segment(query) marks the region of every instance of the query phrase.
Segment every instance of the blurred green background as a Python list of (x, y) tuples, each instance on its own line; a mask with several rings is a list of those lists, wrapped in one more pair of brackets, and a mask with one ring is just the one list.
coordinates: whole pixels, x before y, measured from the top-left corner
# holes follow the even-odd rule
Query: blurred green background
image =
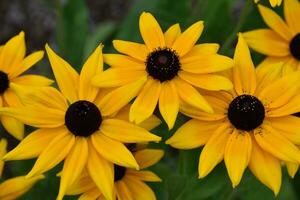
[[(252, 29), (265, 27), (255, 5), (252, 0), (142, 0), (0, 0), (0, 42), (3, 43), (8, 39), (22, 30), (26, 31), (26, 41), (29, 52), (44, 48), (45, 43), (48, 43), (79, 71), (83, 62), (96, 46), (101, 42), (105, 45), (104, 52), (114, 52), (111, 43), (112, 39), (122, 39), (136, 41), (141, 41), (138, 28), (138, 21), (141, 11), (152, 11), (165, 31), (168, 26), (179, 22), (183, 30), (198, 20), (205, 20), (205, 29), (199, 43), (208, 42), (218, 43), (222, 46), (220, 52), (225, 55), (232, 56), (238, 32)], [(290, 180), (284, 168), (283, 184), (277, 199), (272, 192), (253, 177), (253, 175), (247, 170), (238, 188), (232, 188), (223, 163), (218, 166), (209, 176), (201, 180), (197, 180), (198, 157), (201, 150), (179, 151), (162, 144), (150, 144), (155, 148), (161, 148), (166, 150), (166, 155), (161, 162), (151, 168), (165, 180), (161, 183), (151, 184), (159, 200), (195, 200), (206, 199), (235, 200), (272, 199), (293, 200), (300, 199), (300, 173), (296, 175), (295, 180)], [(60, 180), (54, 175), (62, 168), (58, 166), (46, 174), (47, 178), (39, 183), (20, 200), (55, 200)], [(2, 180), (19, 175), (26, 174), (33, 165), (34, 160), (20, 161), (7, 162)], [(171, 136), (176, 129), (188, 119), (180, 114), (176, 127), (169, 133), (165, 123), (153, 131), (165, 139)], [(52, 77), (47, 59), (45, 59), (30, 71)], [(10, 144), (9, 149), (13, 148), (19, 142), (8, 136), (2, 128), (0, 135), (9, 139)], [(253, 52), (253, 57), (256, 65), (262, 60), (263, 56)], [(282, 6), (275, 10), (282, 14)], [(260, 0), (264, 4), (269, 6), (268, 1)], [(77, 197), (67, 197), (64, 199), (77, 199)], [(29, 127), (27, 132), (31, 131)]]

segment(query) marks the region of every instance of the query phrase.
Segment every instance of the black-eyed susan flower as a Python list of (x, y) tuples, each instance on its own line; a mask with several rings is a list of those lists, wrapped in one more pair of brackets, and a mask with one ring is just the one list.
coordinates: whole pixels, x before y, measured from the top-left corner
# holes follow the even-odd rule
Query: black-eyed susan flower
[(217, 54), (219, 48), (219, 44), (207, 44), (209, 43), (195, 45), (203, 30), (204, 26), (202, 20), (195, 23), (182, 33), (178, 24), (173, 25), (164, 33), (155, 18), (149, 13), (145, 12), (141, 14), (139, 22), (140, 32), (145, 44), (119, 40), (114, 40), (113, 44), (116, 50), (125, 55), (115, 54), (108, 54), (104, 55), (104, 61), (112, 67), (101, 74), (94, 77), (93, 84), (99, 87), (119, 87), (118, 91), (115, 95), (119, 104), (126, 104), (132, 99), (137, 96), (132, 105), (130, 112), (130, 121), (139, 123), (149, 117), (155, 110), (157, 103), (161, 114), (170, 129), (173, 127), (178, 113), (181, 101), (210, 113), (213, 112), (212, 108), (202, 96), (196, 90), (193, 86), (208, 90), (227, 90), (232, 88), (232, 84), (228, 79), (213, 73), (227, 69), (233, 66), (233, 62), (230, 58)]
[(277, 194), (281, 185), (281, 161), (290, 163), (299, 164), (300, 160), (300, 152), (296, 145), (300, 145), (300, 119), (290, 114), (300, 111), (300, 96), (296, 94), (299, 89), (299, 84), (300, 76), (299, 72), (278, 79), (279, 70), (276, 65), (267, 74), (265, 70), (255, 70), (248, 47), (242, 36), (240, 34), (234, 57), (235, 65), (232, 70), (228, 72), (228, 76), (233, 81), (234, 89), (229, 92), (220, 92), (210, 93), (205, 96), (216, 112), (212, 114), (205, 113), (188, 106), (183, 106), (182, 112), (194, 118), (186, 123), (181, 127), (177, 131), (166, 143), (176, 148), (183, 149), (189, 149), (204, 146), (199, 159), (199, 177), (202, 178), (211, 172), (217, 164), (224, 160), (229, 176), (234, 187), (238, 185), (243, 175), (245, 169), (248, 167), (257, 178), (264, 184), (270, 188)]
[[(162, 150), (152, 149), (143, 149), (133, 153), (141, 169), (140, 171), (128, 168), (114, 164), (114, 200), (118, 199), (121, 200), (139, 199), (144, 200), (156, 200), (155, 194), (149, 186), (145, 182), (160, 182), (161, 180), (156, 174), (150, 171), (144, 169), (151, 166), (158, 162), (162, 157), (164, 153)], [(102, 193), (87, 173), (83, 173), (81, 177), (72, 185), (68, 188), (67, 193), (69, 195), (76, 195), (81, 194), (80, 199), (92, 200), (101, 199), (105, 199)], [(96, 170), (95, 174), (100, 169), (94, 169)]]
[(284, 13), (285, 21), (282, 20), (280, 16), (270, 9), (265, 7), (261, 5), (258, 5), (259, 10), (265, 22), (269, 27), (269, 29), (260, 29), (247, 32), (243, 34), (245, 39), (250, 47), (254, 49), (254, 50), (267, 56), (267, 58), (263, 61), (259, 67), (267, 67), (274, 63), (281, 62), (283, 63), (282, 70), (284, 74), (300, 69), (300, 26), (299, 22), (300, 14), (300, 2), (297, 0), (285, 0), (284, 3)]
[[(30, 134), (14, 149), (5, 156), (5, 160), (18, 160), (39, 157), (32, 169), (26, 176), (29, 177), (46, 172), (64, 160), (59, 193), (57, 199), (61, 200), (65, 193), (66, 188), (72, 184), (80, 175), (85, 167), (91, 177), (107, 199), (112, 199), (113, 193), (113, 163), (125, 167), (140, 168), (132, 154), (123, 143), (130, 143), (154, 141), (159, 141), (160, 137), (152, 134), (145, 129), (124, 120), (115, 117), (116, 111), (111, 109), (110, 98), (107, 98), (106, 92), (101, 91), (90, 84), (91, 78), (96, 74), (102, 73), (103, 67), (102, 46), (100, 45), (87, 60), (82, 69), (80, 75), (65, 61), (61, 58), (46, 44), (47, 53), (59, 88), (61, 92), (51, 87), (39, 88), (29, 88), (25, 91), (14, 85), (13, 86), (25, 105), (23, 108), (2, 108), (0, 112), (7, 115), (15, 117), (25, 123), (39, 129)], [(152, 122), (157, 124), (157, 120), (152, 120)]]
[(25, 178), (25, 176), (21, 176), (9, 179), (0, 184), (0, 199), (3, 200), (16, 200), (28, 191), (39, 181), (45, 178), (44, 177), (43, 175), (38, 175), (30, 178)]
[[(269, 0), (270, 3), (272, 7), (279, 6), (281, 5), (282, 1), (283, 0)], [(256, 3), (257, 3), (261, 0), (254, 0), (255, 2)]]
[[(24, 32), (22, 32), (16, 36), (15, 36), (8, 41), (4, 45), (0, 46), (0, 107), (14, 107), (21, 106), (20, 100), (16, 95), (14, 90), (10, 87), (12, 83), (21, 86), (45, 86), (50, 85), (52, 81), (42, 76), (36, 75), (20, 75), (24, 72), (33, 66), (33, 65), (43, 58), (43, 51), (39, 51), (31, 54), (25, 57), (26, 51), (25, 39)], [(12, 117), (0, 115), (0, 120), (4, 128), (12, 135), (16, 138), (20, 140), (24, 137), (24, 125), (19, 121)]]

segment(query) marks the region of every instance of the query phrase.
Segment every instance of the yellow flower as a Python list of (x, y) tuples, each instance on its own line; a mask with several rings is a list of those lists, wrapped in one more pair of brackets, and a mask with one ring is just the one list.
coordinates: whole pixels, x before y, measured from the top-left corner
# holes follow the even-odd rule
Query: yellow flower
[(207, 93), (206, 97), (214, 109), (216, 113), (208, 114), (194, 109), (188, 106), (184, 106), (182, 112), (195, 119), (190, 120), (177, 130), (177, 131), (166, 143), (176, 148), (183, 149), (189, 149), (198, 147), (204, 145), (199, 160), (199, 178), (203, 178), (213, 170), (215, 166), (224, 159), (227, 170), (233, 186), (234, 187), (238, 185), (243, 175), (245, 169), (248, 167), (257, 178), (264, 184), (273, 190), (276, 195), (278, 193), (281, 185), (281, 161), (296, 164), (300, 164), (300, 151), (297, 147), (300, 143), (300, 118), (290, 115), (300, 111), (300, 97), (297, 93), (299, 86), (300, 76), (299, 72), (278, 79), (278, 75), (279, 71), (276, 65), (267, 74), (265, 70), (255, 70), (247, 44), (240, 34), (234, 57), (235, 65), (231, 71), (228, 71), (228, 75), (233, 82), (234, 90), (226, 92)]
[(145, 44), (141, 44), (127, 41), (118, 40), (114, 40), (113, 44), (116, 50), (125, 55), (115, 54), (108, 54), (104, 55), (104, 61), (112, 67), (96, 77), (91, 81), (95, 86), (104, 87), (120, 87), (115, 95), (120, 104), (126, 104), (132, 99), (137, 96), (132, 105), (130, 112), (130, 121), (138, 123), (151, 116), (157, 104), (161, 114), (170, 129), (174, 126), (181, 101), (210, 113), (213, 112), (212, 108), (202, 96), (196, 90), (193, 86), (208, 90), (227, 90), (232, 88), (232, 84), (228, 79), (212, 73), (225, 70), (233, 66), (233, 62), (231, 58), (216, 54), (219, 48), (219, 44), (209, 44), (207, 43), (195, 45), (203, 30), (203, 22), (201, 21), (195, 23), (182, 33), (178, 24), (173, 25), (164, 34), (155, 18), (149, 13), (145, 12), (141, 14), (139, 24), (140, 32)]
[[(283, 0), (269, 0), (270, 3), (272, 7), (279, 6), (281, 5), (282, 1)], [(257, 3), (261, 0), (254, 0), (255, 2), (256, 3)]]
[(261, 5), (258, 5), (259, 10), (265, 22), (269, 27), (271, 29), (260, 29), (247, 32), (243, 34), (243, 35), (249, 46), (258, 52), (263, 54), (267, 56), (267, 57), (262, 63), (259, 67), (267, 67), (274, 63), (281, 62), (283, 63), (282, 69), (282, 73), (286, 74), (292, 71), (299, 70), (300, 68), (300, 25), (299, 21), (300, 17), (300, 2), (297, 0), (285, 0), (284, 3), (284, 10), (285, 22), (272, 10)]
[[(156, 200), (155, 194), (150, 187), (143, 182), (160, 182), (161, 180), (157, 175), (152, 172), (148, 170), (142, 170), (138, 171), (133, 169), (123, 167), (118, 165), (114, 165), (114, 200), (118, 199), (122, 200), (131, 199), (137, 199), (141, 200), (145, 199), (150, 200)], [(71, 186), (67, 190), (66, 194), (71, 195), (75, 195), (82, 194), (79, 199), (105, 199), (101, 192), (93, 181), (89, 176), (88, 173), (83, 173), (81, 177)], [(133, 153), (135, 157), (141, 168), (144, 169), (153, 165), (159, 161), (162, 157), (164, 153), (162, 150), (150, 149), (144, 149)], [(98, 169), (95, 173), (99, 173)]]
[(44, 179), (44, 177), (43, 175), (39, 175), (31, 178), (25, 178), (25, 176), (21, 176), (9, 179), (0, 184), (0, 199), (3, 200), (14, 200), (19, 198), (20, 197), (32, 188), (34, 185), (35, 184), (42, 179)]
[[(31, 54), (25, 58), (26, 48), (24, 36), (24, 32), (21, 32), (20, 34), (10, 39), (7, 43), (0, 47), (0, 106), (11, 107), (21, 106), (20, 100), (16, 95), (14, 90), (11, 88), (11, 84), (17, 84), (21, 86), (45, 86), (50, 85), (52, 81), (42, 76), (34, 75), (20, 75), (24, 72), (33, 66), (33, 65), (43, 58), (43, 51), (39, 51)], [(20, 140), (24, 137), (24, 124), (11, 117), (5, 116), (1, 116), (0, 119), (2, 124), (7, 131), (16, 138)]]
[[(124, 120), (120, 119), (116, 115), (116, 111), (111, 109), (112, 105), (110, 99), (114, 97), (95, 87), (90, 84), (91, 77), (102, 72), (103, 68), (102, 46), (100, 45), (87, 60), (82, 69), (80, 75), (65, 61), (61, 58), (46, 44), (47, 52), (54, 75), (61, 93), (57, 90), (51, 87), (37, 88), (29, 88), (25, 91), (14, 85), (13, 86), (25, 105), (23, 108), (2, 108), (0, 113), (15, 117), (26, 124), (39, 128), (39, 129), (30, 134), (14, 149), (3, 158), (6, 160), (17, 160), (28, 159), (38, 157), (37, 161), (26, 177), (31, 177), (37, 174), (41, 174), (49, 170), (64, 160), (59, 193), (58, 200), (63, 198), (66, 189), (81, 174), (83, 169), (86, 168), (92, 178), (97, 184), (105, 197), (112, 200), (113, 188), (113, 166), (111, 162), (119, 165), (138, 169), (139, 167), (131, 152), (127, 149), (123, 143), (130, 143), (154, 141), (160, 141), (160, 137), (152, 134), (145, 129)], [(152, 127), (146, 124), (151, 128), (159, 123), (158, 119), (152, 117)]]

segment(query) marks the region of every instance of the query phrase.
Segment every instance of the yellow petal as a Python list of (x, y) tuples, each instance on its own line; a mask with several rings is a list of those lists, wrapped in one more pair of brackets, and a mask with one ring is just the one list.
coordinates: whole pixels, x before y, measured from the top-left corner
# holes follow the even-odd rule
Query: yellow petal
[(0, 140), (0, 160), (1, 158), (0, 163), (0, 177), (2, 177), (4, 166), (5, 162), (4, 164), (3, 158), (4, 156), (7, 152), (6, 147), (7, 149), (7, 140), (3, 138), (3, 139)]
[(33, 167), (26, 177), (28, 178), (32, 177), (37, 174), (41, 174), (49, 170), (54, 167), (62, 161), (68, 154), (73, 146), (75, 142), (75, 136), (67, 132), (65, 132), (60, 134), (52, 140), (49, 144), (39, 156)]
[(207, 142), (210, 138), (212, 135), (212, 133), (221, 125), (217, 122), (210, 122), (193, 119), (184, 124), (175, 132), (173, 136), (166, 141), (166, 145), (167, 143), (173, 147), (180, 149), (190, 149), (199, 147), (207, 143)]
[(213, 132), (212, 135), (204, 147), (200, 155), (199, 162), (198, 170), (199, 174), (199, 178), (202, 178), (209, 174), (214, 168), (215, 166), (223, 160), (225, 148), (227, 142), (229, 137), (232, 132), (232, 130), (229, 125), (230, 124), (220, 124), (220, 127)]
[(250, 160), (249, 165), (249, 167), (252, 173), (264, 184), (268, 187), (273, 190), (274, 194), (277, 195), (280, 189), (281, 185), (281, 179), (282, 175), (281, 172), (281, 168), (279, 160), (273, 157), (273, 156), (261, 149), (255, 141), (252, 141), (252, 151)]
[(279, 57), (290, 55), (289, 42), (284, 39), (274, 31), (270, 29), (257, 29), (259, 30), (248, 31), (250, 32), (243, 33), (243, 35), (249, 46), (255, 50), (256, 51), (269, 56), (281, 56)]
[(89, 155), (87, 164), (87, 168), (90, 176), (93, 180), (94, 182), (105, 197), (105, 198), (109, 200), (113, 199), (113, 189), (114, 183), (113, 181), (114, 179), (113, 164), (104, 159), (103, 157), (98, 154), (91, 143), (89, 143)]
[(109, 116), (116, 113), (119, 110), (130, 102), (133, 98), (137, 96), (143, 86), (147, 80), (147, 77), (143, 77), (138, 80), (134, 82), (115, 89), (107, 94), (100, 100), (98, 105), (99, 105), (101, 112), (102, 116)]
[(80, 74), (79, 81), (79, 98), (87, 100), (93, 102), (96, 97), (99, 90), (99, 89), (94, 86), (91, 84), (91, 80), (95, 75), (100, 74), (103, 70), (103, 58), (102, 51), (103, 45), (99, 45), (89, 58), (87, 60), (83, 66), (83, 67)]
[(101, 125), (100, 130), (103, 134), (112, 139), (125, 143), (139, 143), (144, 142), (155, 141), (157, 142), (161, 140), (161, 138), (153, 134), (152, 134), (145, 129), (142, 128), (132, 123), (127, 122), (123, 120), (115, 119), (107, 119), (103, 121)]
[(299, 164), (289, 162), (286, 164), (288, 173), (290, 177), (294, 178), (294, 177), (296, 174), (299, 168)]
[(299, 12), (300, 8), (300, 4), (298, 0), (285, 0), (284, 3), (284, 13), (285, 19), (288, 25), (292, 30), (294, 34), (299, 33), (300, 31), (300, 27), (299, 22), (300, 14)]
[(152, 190), (151, 188), (141, 181), (140, 180), (129, 177), (126, 177), (125, 182), (130, 191), (132, 196), (136, 199), (147, 200), (156, 200), (155, 194)]
[(134, 156), (140, 167), (140, 169), (143, 169), (151, 166), (155, 164), (161, 160), (164, 155), (164, 151), (163, 150), (153, 149), (143, 149), (134, 153)]
[(44, 179), (44, 176), (43, 175), (39, 175), (28, 179), (23, 176), (16, 177), (11, 179), (9, 179), (0, 184), (0, 199), (3, 200), (12, 200), (17, 199), (27, 192), (28, 191), (34, 186), (34, 184), (43, 179)]
[(61, 128), (49, 129), (39, 129), (31, 133), (20, 142), (19, 145), (5, 155), (4, 158), (6, 160), (18, 160), (31, 159), (39, 156), (42, 152), (48, 145), (54, 139), (58, 136), (62, 134), (65, 134), (67, 130), (63, 127), (59, 127)]
[(258, 5), (259, 10), (266, 24), (272, 29), (277, 32), (280, 36), (284, 38), (288, 41), (290, 40), (292, 36), (290, 31), (286, 24), (285, 23), (280, 17), (280, 16), (270, 9), (261, 5)]
[(262, 128), (260, 128), (256, 129), (254, 135), (257, 142), (262, 149), (271, 154), (279, 159), (288, 162), (300, 163), (300, 152), (298, 148), (290, 141), (281, 135), (277, 132), (271, 127), (263, 124)]
[(174, 81), (176, 85), (178, 94), (181, 100), (185, 102), (187, 104), (194, 107), (202, 110), (209, 113), (212, 113), (213, 111), (211, 107), (207, 101), (203, 97), (196, 89), (185, 81), (179, 78), (175, 78)]
[(61, 178), (58, 197), (57, 196), (57, 200), (62, 200), (68, 187), (69, 187), (73, 184), (75, 180), (79, 178), (79, 177), (86, 165), (89, 153), (88, 150), (88, 144), (86, 138), (80, 137), (76, 137), (75, 139), (75, 143), (66, 158), (64, 162)]
[(147, 12), (143, 12), (140, 17), (139, 22), (140, 32), (143, 39), (145, 43), (149, 50), (150, 51), (152, 51), (157, 48), (161, 47), (165, 47), (165, 41), (163, 33), (160, 26), (156, 20), (151, 14)]
[(270, 110), (266, 114), (267, 117), (280, 117), (289, 115), (294, 114), (300, 112), (300, 95), (297, 95), (290, 99), (288, 103), (278, 108)]
[(3, 126), (7, 131), (8, 132), (17, 139), (20, 140), (22, 140), (24, 136), (24, 124), (21, 122), (12, 117), (10, 117), (2, 115), (0, 118)]
[(235, 129), (228, 139), (228, 141), (225, 148), (224, 159), (227, 170), (228, 173), (232, 183), (232, 187), (236, 187), (240, 182), (244, 172), (248, 165), (251, 156), (252, 146), (252, 141), (250, 134), (246, 132), (242, 132)]
[(95, 76), (94, 77), (92, 80), (92, 84), (99, 87), (113, 87), (122, 86), (131, 83), (140, 79), (141, 77), (146, 76), (147, 76), (147, 72), (144, 70), (132, 70), (117, 68), (111, 68), (107, 70), (106, 70), (102, 73)]
[(187, 58), (192, 57), (211, 55), (213, 55), (217, 53), (220, 47), (220, 45), (215, 43), (201, 43), (203, 44), (198, 44), (192, 47), (192, 48), (187, 54), (182, 57), (181, 61)]
[(44, 51), (37, 51), (27, 56), (22, 60), (21, 64), (18, 65), (18, 67), (16, 67), (16, 69), (10, 72), (10, 76), (13, 78), (18, 76), (30, 68), (43, 58), (44, 54)]
[(207, 55), (201, 56), (203, 55), (193, 56), (185, 56), (185, 58), (181, 60), (182, 68), (182, 70), (193, 73), (202, 74), (212, 73), (217, 72), (223, 71), (232, 67), (233, 67), (234, 64), (232, 59), (228, 57), (220, 55), (214, 54), (216, 55)]
[(179, 36), (175, 41), (172, 47), (176, 52), (181, 57), (188, 53), (196, 43), (202, 33), (202, 32), (204, 28), (203, 21), (198, 21), (192, 25)]
[(126, 176), (132, 176), (139, 179), (139, 180), (149, 182), (161, 182), (162, 180), (154, 173), (150, 171), (145, 170), (141, 171), (139, 171), (127, 169), (126, 174)]
[(132, 57), (124, 55), (118, 54), (104, 54), (104, 59), (105, 63), (106, 63), (113, 68), (127, 69), (130, 70), (130, 69), (135, 70), (144, 70), (145, 68), (145, 63)]
[(114, 40), (113, 43), (114, 48), (119, 52), (127, 55), (137, 59), (143, 62), (145, 62), (147, 57), (149, 53), (148, 49), (146, 45), (133, 42), (118, 40)]
[(181, 32), (180, 26), (177, 22), (177, 24), (175, 24), (169, 28), (168, 29), (164, 34), (165, 39), (165, 43), (167, 47), (172, 47), (173, 44), (176, 39), (180, 36)]
[(102, 133), (98, 132), (99, 133), (95, 133), (91, 136), (91, 140), (93, 145), (99, 154), (105, 158), (106, 159), (112, 162), (121, 166), (127, 167), (134, 168), (138, 169), (139, 167), (136, 161), (131, 152), (127, 149), (125, 145), (106, 136)]
[(159, 97), (161, 89), (161, 83), (158, 81), (151, 78), (148, 78), (148, 79), (142, 90), (141, 90), (139, 94), (132, 105), (130, 111), (130, 121), (134, 122), (138, 124), (140, 123), (151, 116), (157, 104)]
[(100, 197), (101, 195), (101, 193), (98, 188), (94, 188), (84, 193), (80, 196), (78, 200), (94, 200)]
[(68, 100), (72, 103), (78, 100), (78, 90), (79, 76), (75, 69), (70, 66), (67, 62), (60, 57), (47, 45), (46, 44), (46, 49), (52, 69), (58, 85), (60, 90)]
[(24, 32), (22, 31), (17, 35), (12, 38), (5, 44), (3, 48), (0, 56), (0, 60), (1, 70), (2, 70), (7, 73), (11, 72), (17, 65), (21, 63), (24, 57), (26, 52), (25, 39)]
[[(13, 85), (15, 84), (11, 83), (10, 84), (10, 88), (9, 88), (5, 91), (3, 95), (5, 104), (9, 105), (7, 106), (17, 107), (22, 106), (22, 104), (19, 97), (17, 95), (15, 91), (14, 90)], [(23, 90), (25, 89), (23, 88), (22, 88)]]
[(169, 81), (161, 84), (161, 90), (159, 98), (159, 109), (162, 116), (166, 122), (169, 128), (169, 130), (172, 129), (175, 123), (179, 109), (179, 99), (177, 91), (175, 84), (171, 81)]
[(15, 78), (10, 81), (20, 85), (37, 86), (48, 86), (52, 84), (53, 82), (54, 81), (43, 76), (35, 75), (24, 75)]
[(252, 61), (249, 49), (244, 39), (243, 38), (242, 34), (239, 34), (238, 44), (237, 44), (234, 56), (235, 65), (233, 68), (233, 79), (234, 87), (238, 95), (247, 94), (251, 94), (253, 95), (256, 89), (256, 79), (255, 68)]
[(183, 71), (180, 71), (178, 74), (180, 78), (197, 87), (207, 90), (217, 91), (222, 90), (228, 90), (232, 89), (233, 86), (230, 80), (222, 76), (211, 74), (195, 74)]
[(128, 187), (128, 184), (121, 180), (115, 183), (115, 184), (117, 199), (128, 200), (135, 200), (133, 199), (137, 197), (135, 195), (134, 197), (131, 193), (131, 192)]
[[(89, 173), (88, 173), (86, 169), (77, 180), (68, 188), (67, 187), (66, 194), (69, 195), (78, 195), (88, 191), (92, 189), (98, 189), (95, 184), (93, 180), (91, 178)], [(91, 159), (91, 153), (89, 149), (89, 159)], [(102, 173), (99, 171), (97, 170), (96, 172), (98, 173), (98, 172)], [(97, 165), (98, 167), (101, 165)], [(106, 170), (103, 171), (107, 172)]]

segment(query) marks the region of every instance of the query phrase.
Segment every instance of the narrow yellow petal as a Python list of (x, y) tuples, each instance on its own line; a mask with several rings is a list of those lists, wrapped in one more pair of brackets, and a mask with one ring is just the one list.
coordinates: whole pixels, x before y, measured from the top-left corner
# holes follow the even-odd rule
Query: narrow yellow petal
[(12, 200), (17, 199), (27, 192), (28, 191), (39, 181), (45, 178), (44, 177), (43, 175), (39, 175), (28, 179), (23, 176), (16, 177), (11, 179), (9, 179), (0, 184), (0, 199), (3, 200)]
[(126, 177), (124, 182), (125, 182), (127, 187), (128, 187), (130, 191), (132, 196), (136, 199), (147, 200), (156, 200), (155, 194), (150, 187), (141, 181), (137, 179), (129, 177)]
[(179, 109), (179, 98), (175, 84), (171, 81), (169, 81), (161, 84), (161, 90), (159, 98), (159, 109), (162, 116), (166, 122), (168, 126), (169, 130), (172, 129), (175, 123)]
[(33, 167), (26, 177), (29, 178), (34, 176), (37, 174), (41, 174), (49, 170), (54, 167), (62, 161), (68, 154), (73, 146), (75, 142), (75, 136), (67, 132), (65, 132), (60, 134), (52, 140), (49, 144), (39, 156)]
[(35, 75), (23, 75), (18, 77), (17, 77), (11, 80), (11, 82), (21, 85), (36, 86), (48, 86), (52, 84), (53, 82), (54, 81), (43, 76)]
[(232, 132), (232, 130), (229, 125), (230, 124), (220, 124), (220, 127), (213, 132), (212, 135), (204, 147), (200, 155), (199, 162), (198, 170), (199, 174), (199, 178), (202, 178), (209, 174), (214, 168), (215, 166), (223, 160), (225, 148), (227, 142)]
[[(88, 170), (84, 170), (79, 178), (68, 188), (67, 187), (66, 194), (69, 195), (78, 195), (88, 191), (95, 188), (98, 189), (95, 184), (93, 180), (91, 179), (90, 174), (86, 171)], [(91, 159), (91, 154), (89, 149), (89, 159)], [(97, 169), (97, 174), (98, 172), (102, 173), (99, 171)], [(103, 170), (106, 172), (107, 172), (107, 170)], [(101, 165), (97, 165), (98, 167)]]
[(280, 17), (279, 15), (278, 15), (272, 10), (268, 8), (261, 5), (258, 5), (259, 10), (266, 24), (272, 29), (277, 32), (280, 36), (284, 38), (288, 41), (291, 39), (292, 35), (289, 29), (285, 23)]
[(6, 131), (8, 132), (17, 139), (20, 140), (22, 140), (24, 136), (24, 124), (16, 119), (15, 118), (3, 115), (1, 117), (0, 115), (1, 122)]
[(162, 180), (154, 173), (150, 171), (145, 170), (139, 171), (127, 169), (126, 174), (126, 176), (132, 176), (139, 179), (139, 180), (149, 182), (161, 182)]
[(137, 197), (135, 195), (134, 197), (131, 193), (130, 189), (128, 188), (128, 184), (126, 183), (122, 180), (118, 181), (115, 184), (117, 199), (128, 200), (135, 200), (133, 199)]
[(289, 162), (287, 163), (286, 164), (288, 173), (291, 178), (295, 178), (294, 177), (296, 174), (299, 168), (299, 164)]
[(191, 57), (204, 56), (217, 54), (218, 51), (220, 47), (220, 45), (216, 43), (201, 43), (203, 44), (198, 44), (192, 47), (192, 48), (187, 54), (182, 57), (181, 61), (187, 58)]
[(80, 137), (76, 137), (75, 139), (75, 143), (67, 156), (64, 162), (61, 178), (59, 190), (59, 194), (58, 195), (57, 200), (62, 200), (68, 187), (69, 187), (73, 184), (75, 180), (77, 180), (82, 172), (86, 165), (89, 153), (88, 150), (88, 144), (86, 138)]
[(107, 94), (99, 101), (98, 106), (100, 107), (101, 113), (104, 116), (109, 116), (114, 114), (127, 104), (135, 97), (136, 97), (144, 85), (146, 83), (147, 79), (146, 77), (141, 77), (140, 79), (132, 83), (123, 86), (113, 90)]
[(48, 145), (54, 139), (61, 134), (65, 134), (66, 130), (63, 126), (59, 128), (49, 129), (39, 129), (31, 133), (20, 142), (19, 145), (5, 155), (4, 158), (6, 160), (18, 160), (31, 159), (39, 156)]
[(80, 196), (78, 200), (94, 200), (100, 197), (101, 195), (102, 197), (101, 193), (98, 188), (94, 188), (84, 193)]
[(52, 69), (58, 85), (60, 89), (60, 90), (68, 100), (72, 103), (78, 100), (78, 96), (79, 76), (75, 69), (70, 66), (67, 62), (60, 57), (47, 45), (46, 44), (46, 49)]
[(137, 59), (143, 62), (145, 62), (147, 57), (149, 53), (149, 51), (146, 45), (133, 42), (118, 40), (114, 40), (113, 43), (114, 48), (119, 52), (127, 55)]
[[(20, 99), (17, 94), (14, 90), (13, 85), (15, 84), (11, 83), (10, 84), (10, 88), (9, 88), (5, 91), (3, 95), (5, 104), (9, 106), (16, 107), (23, 106), (20, 100)], [(24, 88), (23, 89), (24, 91)]]
[(173, 44), (172, 49), (174, 49), (179, 56), (181, 57), (188, 53), (196, 43), (202, 33), (202, 32), (204, 28), (203, 21), (198, 21), (192, 25), (186, 30), (177, 38)]
[(236, 91), (238, 95), (247, 94), (251, 94), (253, 95), (256, 89), (256, 79), (255, 68), (251, 58), (250, 52), (248, 47), (244, 39), (243, 38), (242, 34), (239, 34), (238, 43), (235, 50), (234, 57), (235, 65), (232, 70), (233, 72), (233, 80), (235, 91)]
[(139, 169), (139, 167), (136, 161), (131, 152), (127, 149), (125, 145), (104, 135), (103, 133), (97, 132), (99, 133), (95, 133), (91, 136), (91, 140), (93, 145), (99, 154), (109, 161), (119, 165), (121, 166)]
[(155, 149), (143, 149), (134, 153), (134, 156), (140, 167), (140, 169), (143, 169), (151, 166), (155, 164), (161, 160), (164, 155), (164, 151), (163, 150)]
[(91, 80), (95, 75), (100, 74), (103, 70), (103, 58), (102, 51), (103, 45), (99, 45), (87, 60), (83, 66), (80, 74), (79, 81), (79, 99), (82, 99), (87, 100), (93, 102), (97, 95), (99, 89), (94, 86), (91, 84)]
[(294, 34), (296, 34), (300, 32), (300, 27), (299, 22), (300, 14), (299, 12), (300, 8), (300, 4), (298, 0), (285, 0), (284, 3), (284, 13), (285, 19), (288, 25), (292, 30)]
[(290, 99), (288, 103), (278, 108), (274, 109), (272, 109), (266, 113), (266, 116), (271, 118), (276, 117), (280, 117), (289, 115), (294, 114), (300, 112), (300, 95), (297, 95)]
[(173, 136), (166, 141), (166, 145), (167, 143), (173, 147), (180, 149), (191, 149), (199, 147), (207, 143), (210, 138), (212, 135), (212, 133), (221, 125), (217, 122), (213, 122), (197, 120), (198, 119), (193, 119), (184, 124), (175, 132)]
[(90, 176), (101, 192), (105, 197), (106, 199), (111, 200), (113, 199), (113, 189), (114, 183), (113, 181), (114, 179), (113, 164), (104, 159), (103, 157), (99, 155), (97, 151), (94, 149), (93, 144), (89, 143), (89, 155), (87, 163), (87, 169)]
[(268, 187), (273, 190), (274, 194), (277, 195), (280, 189), (281, 185), (281, 176), (282, 178), (281, 170), (281, 166), (279, 160), (275, 158), (271, 155), (260, 148), (257, 143), (253, 140), (252, 141), (252, 151), (250, 160), (249, 165), (249, 167), (252, 173), (264, 184)]
[(0, 177), (2, 177), (4, 166), (5, 162), (4, 164), (3, 158), (4, 156), (7, 152), (7, 140), (3, 138), (3, 139), (0, 140)]
[(157, 48), (161, 47), (165, 47), (165, 41), (163, 33), (160, 26), (156, 20), (151, 14), (147, 12), (143, 12), (140, 17), (139, 22), (140, 32), (143, 39), (145, 43), (149, 50), (150, 51), (152, 51)]
[(116, 68), (132, 70), (145, 70), (145, 63), (132, 57), (124, 55), (118, 54), (104, 54), (104, 62), (106, 63), (113, 68)]
[(145, 129), (142, 128), (132, 123), (127, 122), (123, 120), (115, 119), (107, 119), (103, 121), (101, 125), (100, 130), (103, 134), (112, 139), (125, 143), (137, 143), (153, 141), (157, 142), (161, 140), (161, 138), (153, 134), (152, 134)]
[(134, 122), (138, 124), (150, 117), (153, 113), (158, 101), (161, 90), (161, 83), (158, 81), (151, 78), (148, 78), (148, 79), (142, 90), (141, 90), (139, 94), (132, 105), (130, 111), (130, 121)]
[(225, 148), (224, 159), (227, 170), (228, 173), (232, 183), (232, 187), (236, 187), (240, 182), (244, 172), (248, 165), (251, 156), (252, 148), (252, 141), (250, 134), (246, 132), (242, 132), (235, 129), (228, 139), (228, 141)]
[(164, 33), (165, 41), (165, 43), (167, 47), (172, 47), (173, 44), (176, 39), (180, 36), (181, 32), (180, 26), (178, 23), (173, 25)]

